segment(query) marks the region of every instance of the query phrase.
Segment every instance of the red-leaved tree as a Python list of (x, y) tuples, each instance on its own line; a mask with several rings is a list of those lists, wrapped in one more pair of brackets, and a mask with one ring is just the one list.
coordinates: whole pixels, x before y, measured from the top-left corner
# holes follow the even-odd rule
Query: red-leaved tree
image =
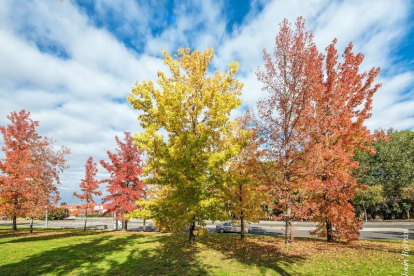
[(262, 147), (265, 159), (260, 164), (266, 164), (263, 175), (268, 175), (274, 169), (273, 178), (269, 178), (269, 191), (274, 194), (277, 202), (284, 210), (283, 218), (286, 222), (286, 242), (291, 241), (290, 226), (292, 218), (310, 218), (319, 224), (313, 235), (326, 236), (328, 241), (339, 240), (353, 240), (358, 238), (361, 224), (355, 217), (354, 210), (350, 202), (358, 185), (355, 178), (351, 174), (359, 165), (353, 159), (356, 149), (372, 151), (367, 145), (372, 138), (371, 132), (362, 124), (370, 115), (373, 95), (381, 85), (373, 85), (380, 68), (374, 68), (367, 72), (360, 72), (359, 68), (364, 55), (353, 53), (351, 42), (346, 48), (340, 62), (335, 46), (336, 40), (326, 49), (326, 55), (319, 53), (313, 41), (313, 33), (305, 31), (305, 19), (298, 17), (294, 31), (286, 19), (282, 22), (276, 41), (273, 60), (265, 50), (264, 55), (266, 70), (257, 72), (258, 78), (264, 85), (263, 89), (269, 93), (269, 97), (258, 104), (260, 119), (258, 125), (260, 136), (263, 140)]
[(262, 173), (268, 185), (268, 190), (278, 204), (272, 207), (283, 211), (282, 217), (285, 221), (285, 243), (290, 243), (292, 239), (292, 220), (296, 218), (302, 218), (304, 214), (301, 202), (303, 195), (303, 179), (308, 173), (308, 169), (305, 165), (305, 155), (304, 146), (308, 143), (307, 126), (307, 117), (310, 111), (311, 101), (311, 91), (313, 79), (307, 77), (312, 71), (314, 65), (320, 58), (316, 47), (312, 40), (314, 34), (305, 31), (303, 18), (298, 18), (295, 33), (286, 19), (281, 23), (279, 33), (276, 38), (276, 44), (274, 49), (273, 58), (265, 49), (263, 53), (265, 65), (265, 71), (257, 70), (257, 77), (264, 85), (262, 89), (268, 93), (268, 97), (258, 103), (258, 114), (260, 119), (257, 123), (259, 136), (262, 140), (261, 167), (263, 168)]
[(99, 181), (95, 179), (95, 177), (98, 171), (97, 164), (93, 162), (93, 158), (89, 157), (86, 162), (85, 167), (85, 178), (81, 180), (80, 186), (82, 193), (78, 194), (79, 193), (74, 192), (74, 196), (78, 197), (83, 203), (82, 207), (85, 213), (84, 230), (86, 232), (86, 228), (88, 211), (93, 208), (95, 203), (94, 196), (98, 196), (102, 195), (102, 192), (97, 190), (99, 187)]
[(127, 231), (127, 221), (124, 215), (131, 212), (136, 207), (134, 202), (143, 197), (145, 185), (139, 178), (143, 171), (144, 163), (141, 158), (143, 153), (134, 143), (132, 136), (129, 132), (125, 132), (125, 142), (120, 141), (116, 135), (115, 138), (118, 145), (118, 148), (116, 153), (107, 152), (110, 162), (100, 161), (101, 165), (111, 174), (109, 179), (102, 180), (102, 183), (108, 183), (107, 190), (109, 194), (104, 198), (103, 202), (109, 204), (109, 208), (106, 212), (112, 212), (116, 214), (116, 219), (123, 221), (123, 229)]

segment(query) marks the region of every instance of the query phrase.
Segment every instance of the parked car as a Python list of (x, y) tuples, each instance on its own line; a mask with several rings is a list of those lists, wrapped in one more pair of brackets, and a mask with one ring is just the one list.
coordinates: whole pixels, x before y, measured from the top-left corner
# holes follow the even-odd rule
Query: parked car
[[(230, 221), (226, 221), (228, 222), (225, 222), (216, 226), (216, 232), (219, 233), (231, 232), (236, 233), (240, 233), (241, 231), (241, 227), (237, 225)], [(247, 227), (245, 230), (246, 233), (250, 233), (251, 229), (250, 227)]]

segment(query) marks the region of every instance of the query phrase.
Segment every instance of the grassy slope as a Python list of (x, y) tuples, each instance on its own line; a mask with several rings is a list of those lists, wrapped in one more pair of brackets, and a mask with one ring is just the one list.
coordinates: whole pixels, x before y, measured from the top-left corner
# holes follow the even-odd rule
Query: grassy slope
[[(213, 235), (199, 236), (197, 244), (191, 247), (186, 244), (186, 235), (176, 235), (152, 233), (132, 233), (93, 231), (84, 232), (77, 230), (36, 230), (35, 234), (29, 235), (25, 229), (14, 234), (4, 228), (0, 228), (0, 275), (60, 275), (111, 275), (250, 275), (373, 275), (400, 275), (403, 268), (401, 252), (403, 242), (358, 241), (351, 245), (331, 244), (315, 239), (297, 239), (292, 247), (286, 248), (281, 237), (250, 236), (242, 243), (237, 235)], [(414, 271), (414, 259), (412, 254), (409, 261), (411, 273)]]

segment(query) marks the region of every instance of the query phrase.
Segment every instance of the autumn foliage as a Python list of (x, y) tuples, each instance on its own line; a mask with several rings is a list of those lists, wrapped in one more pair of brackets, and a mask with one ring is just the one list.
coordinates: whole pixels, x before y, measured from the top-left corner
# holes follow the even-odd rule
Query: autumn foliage
[(35, 128), (40, 124), (36, 121), (33, 121), (30, 117), (30, 113), (23, 110), (19, 112), (12, 112), (8, 117), (10, 124), (5, 127), (0, 127), (0, 131), (3, 136), (4, 144), (2, 148), (6, 157), (0, 163), (1, 174), (0, 183), (0, 196), (2, 213), (13, 218), (13, 230), (17, 229), (16, 222), (17, 216), (28, 216), (31, 218), (44, 214), (45, 210), (55, 204), (59, 198), (59, 193), (55, 184), (60, 184), (60, 179), (59, 175), (68, 167), (64, 156), (70, 152), (67, 148), (63, 147), (57, 152), (54, 151), (53, 141), (38, 134)]
[[(284, 19), (276, 37), (273, 52), (263, 51), (264, 67), (257, 70), (256, 75), (266, 96), (257, 103), (257, 116), (247, 111), (245, 116), (234, 119), (229, 115), (242, 104), (241, 95), (243, 84), (236, 79), (238, 64), (231, 61), (225, 73), (208, 71), (214, 56), (212, 48), (202, 51), (182, 48), (173, 56), (164, 51), (164, 64), (168, 66), (169, 73), (158, 71), (157, 84), (150, 80), (135, 84), (127, 99), (132, 107), (141, 112), (138, 118), (143, 131), (133, 137), (126, 131), (124, 142), (115, 136), (118, 147), (115, 153), (108, 151), (109, 162), (101, 160), (100, 164), (107, 170), (110, 177), (101, 181), (96, 180), (97, 168), (91, 156), (85, 164), (85, 176), (80, 185), (82, 193), (73, 193), (83, 202), (87, 215), (95, 196), (102, 195), (98, 190), (99, 183), (107, 183), (107, 194), (103, 201), (110, 206), (108, 211), (122, 221), (126, 231), (129, 217), (151, 218), (162, 228), (174, 231), (189, 229), (189, 242), (194, 242), (196, 227), (205, 225), (205, 219), (220, 220), (231, 218), (240, 222), (242, 239), (247, 221), (258, 221), (264, 214), (265, 207), (274, 219), (282, 219), (285, 223), (285, 244), (293, 241), (292, 222), (305, 219), (318, 223), (312, 234), (326, 237), (328, 241), (351, 241), (357, 239), (362, 224), (355, 216), (355, 211), (351, 201), (366, 203), (364, 188), (357, 180), (359, 164), (355, 157), (356, 152), (362, 155), (376, 153), (370, 145), (374, 137), (363, 123), (371, 116), (373, 95), (381, 87), (375, 81), (381, 69), (375, 67), (366, 72), (360, 69), (364, 56), (353, 52), (353, 44), (349, 43), (342, 55), (338, 54), (336, 39), (321, 53), (315, 45), (313, 31), (306, 31), (304, 18), (299, 17), (294, 26)], [(8, 126), (0, 128), (4, 138), (5, 159), (0, 162), (0, 205), (5, 214), (14, 218), (14, 229), (17, 216), (28, 215), (32, 218), (42, 213), (45, 208), (58, 200), (59, 195), (55, 184), (60, 182), (59, 175), (66, 167), (64, 155), (70, 152), (65, 147), (55, 154), (52, 140), (42, 137), (36, 132), (37, 122), (30, 119), (30, 113), (23, 111), (8, 116), (11, 122)], [(145, 193), (146, 183), (151, 185), (150, 196)], [(145, 150), (147, 165), (142, 161)], [(412, 201), (412, 195), (403, 200)], [(356, 190), (360, 196), (354, 199)], [(403, 187), (396, 187), (396, 193)]]
[(257, 222), (266, 215), (262, 204), (267, 202), (266, 188), (264, 184), (257, 175), (257, 171), (259, 160), (259, 156), (257, 153), (258, 147), (257, 130), (253, 127), (251, 114), (248, 110), (245, 115), (240, 117), (236, 120), (237, 124), (234, 128), (233, 139), (239, 143), (241, 148), (240, 152), (235, 156), (229, 160), (227, 172), (225, 195), (226, 203), (226, 210), (233, 215), (233, 219), (240, 225), (241, 233), (241, 238), (244, 238), (246, 231), (246, 222)]
[(359, 68), (364, 56), (352, 52), (352, 42), (347, 46), (340, 61), (335, 46), (336, 40), (326, 48), (326, 55), (319, 53), (313, 41), (313, 32), (305, 32), (305, 20), (299, 17), (294, 31), (286, 19), (282, 24), (276, 42), (273, 61), (268, 53), (264, 50), (265, 72), (258, 71), (258, 79), (264, 83), (263, 89), (270, 93), (269, 97), (258, 104), (260, 120), (259, 127), (262, 134), (265, 154), (280, 173), (280, 177), (271, 187), (270, 191), (277, 190), (277, 202), (282, 202), (285, 210), (284, 217), (286, 221), (286, 242), (290, 240), (289, 219), (306, 210), (308, 218), (319, 223), (314, 234), (326, 236), (329, 241), (340, 239), (351, 240), (358, 238), (361, 223), (355, 218), (354, 209), (350, 202), (358, 185), (355, 178), (351, 174), (359, 165), (353, 159), (356, 149), (372, 151), (367, 145), (372, 137), (369, 131), (363, 124), (370, 115), (373, 95), (381, 85), (373, 85), (375, 78), (379, 73), (379, 69), (375, 68), (361, 73)]
[[(144, 130), (138, 135), (134, 137), (138, 146), (147, 152), (148, 168), (147, 172), (150, 177), (146, 181), (150, 184), (157, 184), (162, 186), (161, 190), (166, 197), (165, 206), (161, 207), (169, 214), (163, 217), (172, 223), (171, 227), (177, 230), (183, 230), (189, 227), (189, 239), (192, 243), (195, 238), (194, 233), (197, 223), (202, 226), (206, 217), (215, 220), (223, 216), (224, 193), (223, 189), (225, 174), (224, 167), (227, 161), (241, 149), (238, 143), (232, 143), (227, 138), (234, 124), (229, 118), (230, 112), (238, 107), (241, 103), (239, 97), (243, 86), (235, 77), (239, 65), (235, 62), (231, 62), (226, 73), (215, 72), (209, 77), (208, 72), (209, 65), (214, 57), (213, 49), (191, 51), (187, 48), (178, 50), (178, 54), (172, 56), (164, 51), (164, 64), (168, 65), (170, 74), (158, 71), (157, 87), (151, 80), (136, 84), (128, 98), (133, 108), (143, 112), (139, 117), (140, 123)], [(161, 130), (165, 131), (164, 137)]]
[[(296, 33), (292, 29), (286, 19), (281, 25), (279, 33), (276, 38), (276, 43), (273, 54), (274, 58), (265, 50), (263, 52), (265, 71), (257, 71), (258, 80), (263, 83), (263, 90), (269, 93), (267, 97), (258, 103), (259, 120), (257, 124), (263, 146), (262, 153), (264, 160), (270, 166), (270, 170), (266, 167), (263, 172), (266, 177), (269, 192), (277, 199), (278, 207), (284, 212), (282, 217), (285, 221), (285, 242), (289, 244), (292, 240), (292, 220), (302, 217), (301, 205), (294, 203), (299, 202), (303, 191), (303, 179), (309, 172), (310, 167), (304, 166), (306, 156), (303, 149), (308, 142), (308, 117), (311, 110), (311, 92), (314, 79), (314, 64), (318, 62), (319, 56), (317, 49), (312, 40), (314, 34), (305, 31), (303, 19), (299, 19), (296, 25)], [(273, 171), (274, 177), (269, 177), (269, 173)]]
[(82, 206), (85, 212), (85, 219), (84, 230), (86, 230), (87, 217), (89, 210), (91, 210), (95, 203), (94, 196), (99, 196), (103, 193), (97, 190), (99, 187), (99, 181), (95, 179), (96, 175), (98, 171), (96, 163), (93, 162), (93, 158), (89, 157), (85, 165), (85, 178), (81, 180), (80, 186), (81, 190), (81, 194), (75, 192), (74, 195), (82, 201), (80, 202), (84, 202)]
[(351, 172), (358, 168), (358, 162), (353, 159), (356, 149), (373, 152), (367, 145), (373, 137), (368, 129), (363, 125), (364, 121), (370, 117), (370, 111), (372, 107), (372, 97), (381, 85), (373, 85), (375, 78), (379, 73), (379, 68), (374, 68), (367, 72), (360, 72), (359, 67), (363, 60), (363, 54), (354, 54), (352, 42), (347, 46), (340, 61), (335, 47), (336, 39), (326, 49), (326, 54), (315, 69), (318, 80), (313, 88), (312, 98), (314, 103), (309, 123), (310, 142), (308, 146), (308, 153), (316, 165), (315, 173), (308, 183), (309, 189), (313, 191), (310, 200), (316, 204), (313, 220), (320, 224), (314, 234), (327, 236), (328, 241), (339, 239), (352, 240), (357, 238), (362, 224), (355, 218), (354, 209), (350, 202), (358, 185)]
[(125, 142), (122, 142), (117, 136), (115, 137), (118, 147), (116, 153), (107, 152), (110, 162), (107, 162), (103, 160), (100, 161), (101, 165), (109, 172), (110, 177), (101, 181), (101, 183), (108, 183), (107, 189), (108, 195), (104, 198), (103, 202), (108, 203), (110, 207), (107, 211), (116, 214), (116, 218), (123, 221), (123, 228), (127, 231), (127, 221), (124, 216), (135, 208), (135, 202), (144, 196), (144, 183), (139, 179), (143, 171), (144, 163), (142, 160), (143, 151), (137, 148), (130, 133), (125, 131)]

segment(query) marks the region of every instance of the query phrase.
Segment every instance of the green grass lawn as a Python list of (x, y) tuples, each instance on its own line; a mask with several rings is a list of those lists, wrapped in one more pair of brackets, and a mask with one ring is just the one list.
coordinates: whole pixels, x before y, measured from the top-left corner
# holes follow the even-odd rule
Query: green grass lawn
[[(282, 238), (263, 236), (248, 236), (242, 243), (237, 235), (206, 235), (197, 237), (197, 243), (190, 247), (186, 242), (187, 234), (173, 234), (96, 231), (36, 229), (34, 234), (28, 234), (27, 228), (14, 233), (3, 227), (0, 231), (0, 276), (25, 275), (106, 275), (110, 276), (127, 275), (209, 275), (319, 275), (400, 275), (403, 270), (402, 241), (359, 241), (349, 245), (337, 243), (329, 244), (319, 239), (296, 239), (295, 244), (289, 247), (285, 246)], [(411, 251), (409, 262), (410, 273), (414, 272), (414, 259)], [(412, 241), (409, 247), (414, 250)]]

